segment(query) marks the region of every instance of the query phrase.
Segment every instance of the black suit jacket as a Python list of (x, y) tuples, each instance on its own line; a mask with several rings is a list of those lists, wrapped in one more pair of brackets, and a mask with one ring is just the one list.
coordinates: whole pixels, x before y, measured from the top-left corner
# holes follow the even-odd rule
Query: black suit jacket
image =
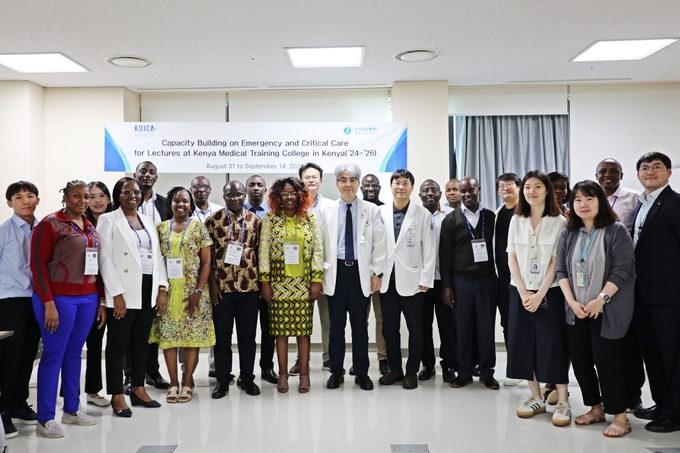
[[(680, 195), (667, 186), (659, 195), (647, 215), (635, 249), (637, 280), (638, 287), (646, 303), (653, 304), (680, 304)], [(636, 209), (633, 222), (633, 230), (641, 204), (639, 203)]]
[(163, 221), (170, 219), (172, 215), (169, 203), (166, 197), (156, 194), (156, 198), (155, 205)]

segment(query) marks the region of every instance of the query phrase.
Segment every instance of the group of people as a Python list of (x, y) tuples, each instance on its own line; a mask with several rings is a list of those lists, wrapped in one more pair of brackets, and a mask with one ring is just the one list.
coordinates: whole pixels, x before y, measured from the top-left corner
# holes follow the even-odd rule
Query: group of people
[[(166, 390), (166, 403), (188, 403), (192, 398), (200, 347), (211, 347), (209, 374), (217, 380), (211, 397), (224, 398), (234, 380), (231, 345), (236, 324), (239, 359), (237, 386), (249, 395), (261, 394), (254, 375), (258, 315), (261, 329), (260, 376), (283, 393), (289, 392), (289, 375), (299, 375), (298, 392), (310, 392), (310, 346), (315, 306), (322, 324), (323, 368), (331, 372), (325, 387), (336, 390), (344, 383), (347, 317), (351, 324), (352, 356), (349, 372), (360, 389), (370, 391), (368, 318), (372, 306), (376, 320), (379, 384), (414, 389), (437, 373), (432, 321), (437, 317), (443, 380), (455, 388), (468, 386), (476, 375), (485, 387), (496, 390), (495, 315), (498, 308), (508, 353), (507, 387), (526, 379), (532, 394), (515, 412), (524, 419), (546, 411), (546, 400), (557, 404), (551, 420), (558, 427), (572, 423), (567, 387), (570, 362), (590, 411), (575, 418), (577, 426), (605, 422), (605, 413), (614, 416), (603, 435), (620, 438), (631, 431), (626, 411), (651, 421), (645, 427), (654, 432), (680, 431), (680, 359), (678, 281), (671, 273), (680, 269), (680, 196), (668, 186), (672, 162), (662, 153), (642, 155), (636, 166), (643, 194), (619, 186), (623, 175), (619, 162), (607, 158), (596, 167), (596, 181), (580, 181), (570, 188), (567, 175), (534, 170), (520, 178), (512, 172), (499, 176), (495, 187), (504, 204), (494, 212), (480, 204), (481, 183), (473, 176), (446, 182), (444, 196), (438, 183), (430, 178), (419, 185), (420, 206), (410, 202), (416, 179), (406, 168), (389, 176), (393, 203), (380, 202), (381, 181), (352, 163), (338, 165), (333, 173), (340, 198), (332, 201), (319, 195), (324, 169), (313, 163), (304, 164), (296, 175), (277, 179), (268, 189), (261, 175), (227, 183), (223, 189), (224, 208), (208, 201), (212, 188), (206, 176), (195, 177), (188, 188), (174, 186), (164, 198), (153, 190), (159, 174), (153, 162), (140, 163), (133, 177), (117, 180), (112, 192), (101, 182), (70, 181), (63, 189), (63, 208), (38, 222), (34, 215), (40, 196), (34, 184), (22, 180), (7, 187), (6, 199), (15, 214), (0, 227), (0, 330), (14, 330), (13, 338), (0, 342), (0, 411), (7, 437), (18, 435), (14, 423), (34, 423), (39, 436), (62, 437), (65, 430), (54, 420), (60, 373), (64, 424), (95, 425), (97, 420), (79, 408), (81, 349), (87, 343), (86, 403), (111, 407), (115, 416), (132, 417), (125, 395), (133, 406), (155, 408), (161, 405), (146, 392), (145, 383)], [(38, 370), (37, 415), (26, 403), (33, 361), (41, 336), (44, 346)], [(655, 405), (644, 409), (640, 397), (644, 378), (643, 357)], [(101, 349), (106, 329), (106, 385), (110, 400), (102, 396)], [(408, 357), (403, 367), (400, 330), (402, 313), (408, 329)], [(288, 369), (288, 337), (297, 338), (297, 361)], [(170, 382), (158, 372), (158, 346), (162, 349)], [(274, 371), (273, 352), (277, 351), (278, 373)]]

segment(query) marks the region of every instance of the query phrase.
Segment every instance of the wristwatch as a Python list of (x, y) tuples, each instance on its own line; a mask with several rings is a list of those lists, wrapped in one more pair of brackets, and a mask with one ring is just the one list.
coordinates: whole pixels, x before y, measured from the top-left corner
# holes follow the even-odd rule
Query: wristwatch
[(375, 275), (379, 278), (382, 279), (384, 274), (382, 273), (378, 274), (373, 274)]
[(600, 293), (599, 296), (600, 297), (605, 301), (605, 304), (607, 304), (611, 301), (611, 297), (608, 295), (604, 293)]
[(196, 293), (200, 295), (202, 295), (204, 291), (205, 290), (199, 289), (198, 288), (195, 290), (195, 294)]

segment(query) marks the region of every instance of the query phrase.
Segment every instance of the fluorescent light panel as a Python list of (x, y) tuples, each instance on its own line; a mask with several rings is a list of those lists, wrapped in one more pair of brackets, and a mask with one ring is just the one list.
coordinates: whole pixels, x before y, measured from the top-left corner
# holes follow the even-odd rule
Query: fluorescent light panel
[(359, 67), (363, 66), (364, 54), (365, 47), (326, 47), (304, 48), (286, 48), (287, 53), (294, 68), (313, 68), (336, 67)]
[(641, 60), (677, 41), (677, 39), (649, 39), (645, 40), (627, 40), (605, 41), (598, 41), (572, 60), (576, 62), (597, 61), (632, 60)]
[(86, 68), (60, 53), (37, 53), (33, 54), (8, 54), (0, 55), (0, 64), (22, 73), (55, 73), (78, 72), (89, 72)]

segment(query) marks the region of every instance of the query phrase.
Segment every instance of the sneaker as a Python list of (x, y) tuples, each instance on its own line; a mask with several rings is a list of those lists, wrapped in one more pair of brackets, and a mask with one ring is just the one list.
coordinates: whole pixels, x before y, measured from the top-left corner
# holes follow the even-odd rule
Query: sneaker
[(523, 381), (520, 379), (505, 378), (503, 385), (505, 387), (512, 387), (516, 386)]
[(521, 418), (530, 418), (537, 414), (546, 412), (546, 405), (544, 401), (540, 398), (536, 398), (532, 396), (519, 407), (516, 411), (517, 415)]
[(44, 427), (40, 422), (36, 426), (36, 433), (44, 437), (51, 438), (59, 438), (64, 437), (64, 431), (62, 427), (57, 423), (53, 420), (50, 420), (45, 423)]
[(22, 424), (33, 425), (37, 424), (37, 415), (33, 409), (28, 404), (24, 403), (24, 406), (19, 409), (15, 411), (10, 412), (12, 421), (12, 423), (18, 424)]
[(83, 426), (92, 426), (97, 424), (96, 419), (88, 414), (78, 410), (75, 416), (68, 413), (64, 412), (61, 420), (63, 424), (71, 424)]
[(1, 416), (5, 434), (5, 438), (8, 439), (13, 438), (18, 436), (18, 430), (14, 425), (11, 418), (9, 410), (0, 414)]
[(572, 416), (571, 408), (568, 402), (558, 402), (556, 406), (555, 410), (553, 414), (552, 421), (553, 425), (561, 427), (570, 425)]
[(87, 395), (86, 400), (87, 404), (92, 404), (101, 407), (106, 407), (110, 405), (110, 401), (104, 397), (97, 395), (94, 397), (89, 396), (91, 395)]

